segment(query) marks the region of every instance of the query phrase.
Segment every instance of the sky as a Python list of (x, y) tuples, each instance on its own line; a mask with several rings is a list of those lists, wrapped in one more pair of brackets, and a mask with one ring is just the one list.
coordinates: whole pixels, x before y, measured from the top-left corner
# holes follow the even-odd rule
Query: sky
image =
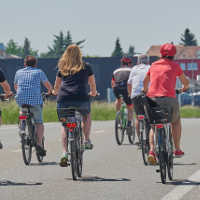
[(62, 31), (66, 34), (70, 31), (74, 42), (84, 39), (87, 39), (82, 50), (84, 56), (110, 56), (114, 50), (116, 38), (119, 37), (121, 46), (124, 52), (127, 52), (130, 45), (134, 46), (137, 53), (145, 53), (151, 45), (158, 45), (163, 43), (172, 41), (176, 44), (180, 44), (180, 38), (185, 29), (189, 28), (191, 32), (195, 34), (196, 38), (200, 43), (200, 27), (199, 23), (200, 15), (200, 0), (170, 0), (166, 1), (160, 0), (106, 0), (34, 0), (0, 0), (0, 41), (6, 45), (11, 38), (20, 45), (22, 45), (26, 36), (31, 42), (31, 47), (40, 53), (48, 51), (48, 46), (51, 46), (55, 35)]

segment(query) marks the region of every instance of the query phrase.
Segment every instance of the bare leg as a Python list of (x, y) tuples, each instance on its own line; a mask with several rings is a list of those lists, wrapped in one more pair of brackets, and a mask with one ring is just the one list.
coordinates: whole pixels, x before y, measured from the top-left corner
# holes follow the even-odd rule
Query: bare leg
[(137, 117), (136, 118), (135, 124), (136, 130), (136, 131), (138, 138), (140, 138), (139, 125), (139, 121)]
[(121, 99), (117, 99), (115, 102), (116, 110), (117, 112), (120, 111), (122, 100)]
[(154, 153), (154, 133), (152, 127), (149, 134), (149, 139), (150, 151), (153, 151)]
[(83, 131), (85, 138), (85, 140), (89, 140), (90, 138), (91, 123), (91, 117), (90, 112), (88, 115), (83, 117)]
[(65, 129), (62, 125), (61, 129), (61, 133), (62, 147), (64, 153), (67, 152), (68, 152), (67, 143), (67, 136), (65, 130)]
[(177, 122), (172, 123), (172, 134), (174, 142), (175, 148), (176, 150), (180, 150), (180, 146), (181, 134), (181, 123), (180, 119), (176, 121)]
[(36, 127), (38, 139), (38, 141), (37, 141), (40, 146), (42, 146), (42, 141), (44, 134), (44, 125), (41, 123), (36, 123)]
[(132, 106), (128, 105), (127, 107), (128, 111), (128, 121), (132, 121), (133, 119), (133, 106), (131, 105)]

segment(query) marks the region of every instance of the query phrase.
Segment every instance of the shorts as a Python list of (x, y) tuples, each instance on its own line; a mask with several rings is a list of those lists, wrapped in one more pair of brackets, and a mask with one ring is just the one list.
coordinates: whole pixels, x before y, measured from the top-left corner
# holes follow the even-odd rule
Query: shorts
[[(33, 115), (33, 116), (35, 123), (37, 123), (42, 124), (43, 122), (42, 112), (43, 106), (41, 105), (35, 105), (30, 107), (30, 111)], [(21, 111), (21, 106), (20, 109)]]
[(143, 102), (142, 95), (139, 95), (135, 96), (132, 100), (132, 102), (134, 106), (134, 108), (136, 115), (144, 115), (145, 114), (144, 110), (144, 106)]
[(122, 95), (124, 102), (128, 105), (132, 105), (131, 98), (129, 97), (127, 87), (115, 87), (114, 86), (113, 91), (117, 99), (120, 99)]
[(57, 102), (57, 111), (58, 115), (60, 114), (60, 110), (63, 108), (66, 108), (64, 109), (72, 107), (78, 108), (76, 110), (83, 116), (84, 116), (88, 115), (91, 111), (91, 106), (90, 101), (76, 102), (77, 101), (71, 102), (72, 101), (68, 102)]
[(169, 114), (169, 121), (173, 123), (179, 120), (180, 119), (180, 115), (179, 104), (177, 98), (167, 97), (158, 97), (154, 98), (150, 98), (163, 108), (167, 109)]

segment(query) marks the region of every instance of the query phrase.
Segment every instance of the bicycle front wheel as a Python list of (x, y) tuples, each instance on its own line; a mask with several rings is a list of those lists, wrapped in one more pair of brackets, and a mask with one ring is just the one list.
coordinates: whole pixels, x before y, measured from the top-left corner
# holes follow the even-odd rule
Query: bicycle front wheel
[(118, 145), (121, 145), (122, 144), (124, 139), (124, 135), (125, 129), (122, 124), (122, 119), (121, 112), (118, 112), (116, 116), (115, 123), (115, 137)]

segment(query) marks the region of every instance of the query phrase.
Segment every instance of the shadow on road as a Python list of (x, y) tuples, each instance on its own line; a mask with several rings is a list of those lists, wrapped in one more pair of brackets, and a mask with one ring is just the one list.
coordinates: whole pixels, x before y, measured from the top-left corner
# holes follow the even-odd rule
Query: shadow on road
[(177, 185), (175, 186), (180, 185), (192, 185), (196, 186), (200, 185), (200, 182), (193, 181), (186, 179), (182, 179), (184, 180), (175, 180), (171, 182), (168, 182), (165, 184), (170, 185)]
[(8, 180), (3, 180), (5, 179), (1, 180), (0, 178), (0, 187), (3, 186), (39, 186), (43, 184), (44, 183), (38, 182), (26, 182), (28, 183), (20, 182), (16, 182)]
[(58, 163), (56, 162), (43, 162), (39, 163), (31, 163), (30, 166), (43, 166), (54, 165), (58, 165)]
[(78, 179), (78, 181), (87, 182), (124, 182), (131, 181), (131, 179), (121, 178), (113, 179), (115, 178), (104, 178), (96, 176), (90, 176), (86, 177), (82, 177), (81, 179)]
[(174, 163), (175, 166), (190, 166), (197, 165), (197, 163)]

